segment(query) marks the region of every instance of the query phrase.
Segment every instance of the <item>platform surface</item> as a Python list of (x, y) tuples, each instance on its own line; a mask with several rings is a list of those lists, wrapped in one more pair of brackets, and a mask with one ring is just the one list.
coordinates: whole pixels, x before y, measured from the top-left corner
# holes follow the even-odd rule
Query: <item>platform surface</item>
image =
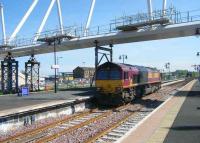
[(199, 81), (196, 81), (193, 86), (190, 92), (184, 91), (184, 90), (179, 93), (178, 96), (187, 96), (184, 102), (175, 119), (164, 141), (164, 143), (173, 143), (171, 142), (180, 143), (200, 143), (200, 85)]
[(79, 100), (85, 100), (90, 98), (94, 96), (95, 94), (95, 90), (93, 89), (87, 88), (84, 88), (80, 89), (73, 89), (65, 91), (60, 91), (57, 93), (52, 92), (44, 93), (46, 92), (36, 93), (31, 93), (30, 96), (26, 96), (20, 97), (16, 95), (12, 95), (0, 96), (0, 117), (10, 115), (8, 114), (12, 114), (20, 112), (24, 112), (29, 110), (33, 110), (50, 106), (73, 102)]
[(155, 112), (146, 119), (145, 119), (143, 123), (135, 129), (128, 135), (124, 137), (121, 141), (123, 143), (128, 143), (132, 142), (137, 143), (189, 143), (200, 143), (200, 82), (197, 80), (193, 80), (185, 86), (179, 90), (179, 92), (168, 100)]

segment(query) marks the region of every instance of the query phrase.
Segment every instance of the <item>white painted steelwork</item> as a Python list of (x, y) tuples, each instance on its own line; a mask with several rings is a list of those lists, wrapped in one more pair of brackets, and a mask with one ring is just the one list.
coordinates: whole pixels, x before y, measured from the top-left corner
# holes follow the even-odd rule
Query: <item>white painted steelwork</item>
[(150, 20), (152, 20), (152, 0), (147, 0), (148, 9), (149, 19)]
[(63, 23), (62, 12), (60, 2), (60, 0), (57, 0), (57, 7), (59, 20), (60, 29), (62, 34), (64, 33), (63, 30)]
[(24, 16), (20, 22), (17, 26), (13, 33), (12, 34), (9, 39), (9, 43), (13, 40), (14, 40), (16, 36), (21, 29), (24, 24), (34, 9), (37, 4), (39, 0), (33, 0), (33, 3), (32, 4)]
[(163, 16), (165, 16), (166, 12), (167, 7), (166, 9), (167, 4), (167, 0), (163, 0), (163, 6), (162, 11), (163, 9)]
[(87, 33), (88, 29), (89, 29), (92, 17), (95, 5), (96, 1), (97, 0), (92, 0), (92, 4), (91, 5), (90, 10), (87, 21), (84, 34), (86, 37)]
[(41, 24), (34, 39), (34, 41), (38, 41), (37, 40), (41, 33), (45, 25), (51, 11), (54, 5), (56, 0), (51, 0), (51, 2), (46, 12)]
[(2, 30), (3, 44), (6, 45), (6, 31), (5, 26), (4, 13), (3, 6), (0, 2), (0, 12), (1, 16)]
[[(119, 31), (115, 33), (101, 34), (102, 35), (84, 37), (80, 38), (70, 39), (72, 40), (62, 42), (61, 44), (57, 45), (57, 52), (62, 51), (81, 49), (93, 47), (95, 46), (95, 40), (99, 41), (99, 46), (102, 46), (112, 44), (119, 44), (135, 42), (158, 40), (164, 39), (181, 37), (192, 36), (196, 35), (197, 33), (196, 34), (197, 29), (200, 29), (200, 21), (196, 21), (196, 22), (185, 23), (179, 24), (174, 24), (161, 27), (159, 27), (156, 29), (151, 30), (147, 31), (143, 31), (139, 30), (137, 31), (121, 32)], [(14, 57), (19, 57), (28, 56), (32, 54), (34, 48), (34, 53), (35, 55), (40, 54), (50, 53), (54, 51), (53, 46), (54, 45), (42, 44), (38, 44), (36, 45), (31, 45), (23, 47), (11, 49), (9, 49), (5, 51), (1, 51), (0, 56), (1, 57), (5, 57), (9, 51), (12, 52)]]

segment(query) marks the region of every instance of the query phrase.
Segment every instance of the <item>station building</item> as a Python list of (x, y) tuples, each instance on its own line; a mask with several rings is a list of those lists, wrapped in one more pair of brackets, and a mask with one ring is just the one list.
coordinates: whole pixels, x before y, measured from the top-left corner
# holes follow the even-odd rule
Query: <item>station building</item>
[(90, 78), (94, 76), (95, 68), (91, 67), (78, 67), (80, 66), (76, 67), (73, 71), (73, 76), (75, 79), (80, 78), (78, 79), (82, 78), (87, 79), (92, 79)]

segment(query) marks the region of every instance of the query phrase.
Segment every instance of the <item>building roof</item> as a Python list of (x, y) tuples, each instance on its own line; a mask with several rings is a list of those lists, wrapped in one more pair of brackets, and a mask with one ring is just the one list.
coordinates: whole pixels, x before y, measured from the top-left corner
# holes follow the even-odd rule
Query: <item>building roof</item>
[(74, 70), (78, 68), (80, 68), (84, 70), (95, 70), (95, 68), (93, 67), (81, 67), (79, 66), (74, 69)]
[(146, 71), (151, 72), (159, 72), (157, 69), (143, 66), (134, 65), (119, 63), (107, 62), (101, 65), (103, 65), (103, 66), (107, 64), (112, 64), (117, 66), (126, 71), (126, 70), (139, 71), (137, 70), (141, 71), (148, 72)]
[(73, 74), (73, 72), (59, 72), (59, 74), (69, 75)]

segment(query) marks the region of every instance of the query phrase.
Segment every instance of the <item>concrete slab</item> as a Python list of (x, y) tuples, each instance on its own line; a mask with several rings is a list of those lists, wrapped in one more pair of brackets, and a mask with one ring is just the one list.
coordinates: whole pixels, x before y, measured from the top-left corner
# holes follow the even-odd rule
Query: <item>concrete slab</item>
[(29, 111), (34, 110), (38, 110), (44, 108), (53, 106), (57, 106), (63, 104), (71, 103), (83, 100), (85, 100), (89, 99), (95, 95), (95, 90), (90, 88), (84, 88), (80, 89), (73, 89), (65, 91), (60, 91), (57, 93), (56, 94), (52, 92), (44, 93), (46, 92), (38, 93), (33, 93), (29, 95), (31, 96), (18, 97), (20, 96), (14, 95), (0, 96), (0, 118), (3, 117), (8, 116), (12, 114), (18, 114)]
[(193, 89), (199, 93), (200, 89), (200, 84), (197, 80), (193, 80), (185, 86), (179, 90), (178, 95), (174, 96), (169, 99), (163, 104), (154, 112), (154, 110), (152, 113), (149, 117), (144, 119), (141, 124), (136, 127), (138, 128), (133, 129), (131, 133), (123, 138), (120, 142), (127, 143), (131, 142), (138, 143), (161, 143), (163, 142), (168, 143), (172, 143), (174, 142), (179, 143), (190, 142), (195, 143), (200, 141), (200, 131), (198, 127), (199, 127), (200, 123), (200, 115), (197, 109), (198, 108), (197, 103), (199, 104), (200, 102), (200, 98), (197, 97), (195, 98), (190, 95), (190, 93), (193, 93)]
[(200, 82), (198, 81), (196, 81), (191, 90), (192, 91), (183, 91), (179, 93), (179, 96), (186, 97), (186, 98), (183, 104), (174, 121), (172, 125), (172, 126), (169, 127), (169, 131), (164, 141), (164, 143), (170, 143), (174, 142), (179, 143), (200, 143)]

